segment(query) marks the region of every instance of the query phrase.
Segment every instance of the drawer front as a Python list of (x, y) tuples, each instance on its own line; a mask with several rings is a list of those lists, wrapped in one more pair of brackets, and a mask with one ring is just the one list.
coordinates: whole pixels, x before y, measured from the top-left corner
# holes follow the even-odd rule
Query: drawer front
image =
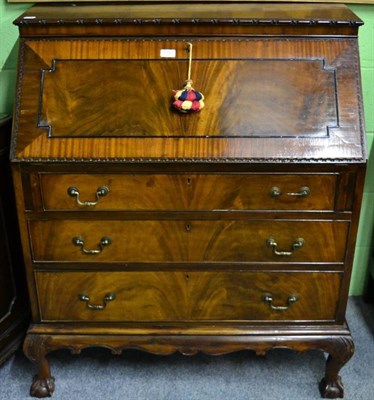
[(284, 273), (239, 271), (241, 272), (37, 272), (35, 276), (42, 321), (175, 321), (198, 320), (204, 321), (217, 320), (297, 321), (314, 320), (333, 321), (335, 317), (342, 276), (340, 273), (300, 272)]
[(29, 222), (33, 256), (35, 261), (82, 262), (237, 262), (326, 262), (335, 263), (344, 261), (346, 243), (349, 225), (348, 221), (311, 221), (245, 220), (199, 220), (187, 221), (183, 220), (141, 221), (124, 220), (120, 221), (108, 220), (91, 221), (87, 220), (68, 220), (64, 221), (34, 220)]
[(252, 210), (256, 209), (269, 210), (310, 210), (317, 209), (330, 210), (334, 209), (337, 174), (271, 174), (134, 174), (130, 175), (80, 174), (41, 174), (41, 182), (43, 205), (46, 210), (155, 210)]

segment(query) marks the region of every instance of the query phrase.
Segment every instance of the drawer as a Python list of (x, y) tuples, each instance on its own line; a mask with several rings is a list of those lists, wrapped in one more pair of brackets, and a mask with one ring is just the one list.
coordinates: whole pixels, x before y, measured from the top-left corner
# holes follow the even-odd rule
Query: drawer
[(49, 210), (170, 210), (311, 210), (321, 209), (326, 210), (334, 210), (337, 174), (289, 174), (265, 173), (263, 174), (133, 174), (129, 175), (121, 174), (114, 175), (96, 174), (41, 174), (41, 186), (44, 209)]
[(261, 220), (143, 220), (139, 221), (127, 220), (32, 220), (29, 224), (33, 257), (35, 261), (82, 262), (226, 262), (315, 262), (343, 263), (345, 255), (345, 249), (349, 225), (349, 221), (317, 221), (313, 220), (297, 221)]
[(295, 321), (315, 320), (330, 321), (335, 319), (338, 299), (342, 278), (341, 273), (301, 272), (284, 273), (270, 272), (180, 272), (35, 272), (41, 318), (45, 321), (178, 321), (193, 320), (210, 321), (214, 320)]

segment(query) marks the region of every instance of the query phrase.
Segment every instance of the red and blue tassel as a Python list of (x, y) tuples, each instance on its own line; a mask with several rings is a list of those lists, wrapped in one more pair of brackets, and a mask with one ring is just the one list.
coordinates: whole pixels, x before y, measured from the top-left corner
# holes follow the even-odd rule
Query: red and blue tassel
[(200, 111), (204, 106), (204, 97), (202, 93), (195, 90), (192, 86), (191, 74), (192, 60), (192, 43), (187, 43), (187, 49), (189, 54), (188, 77), (185, 86), (182, 90), (174, 90), (173, 92), (174, 98), (173, 107), (181, 112), (185, 113), (194, 112)]
[(186, 85), (184, 89), (180, 90), (174, 90), (173, 93), (175, 101), (173, 103), (173, 107), (180, 111), (185, 113), (192, 112), (196, 112), (201, 110), (204, 106), (204, 97), (202, 93), (192, 88), (190, 80)]

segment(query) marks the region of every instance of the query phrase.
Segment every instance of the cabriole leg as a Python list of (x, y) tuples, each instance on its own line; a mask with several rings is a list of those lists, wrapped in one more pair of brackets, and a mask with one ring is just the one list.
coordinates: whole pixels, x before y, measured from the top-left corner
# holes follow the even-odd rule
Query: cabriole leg
[(344, 397), (344, 389), (339, 372), (342, 367), (347, 363), (354, 353), (354, 345), (351, 338), (344, 337), (336, 340), (330, 351), (329, 349), (329, 355), (326, 364), (325, 376), (321, 381), (319, 386), (321, 395), (324, 398), (328, 398), (332, 399)]
[(43, 337), (36, 335), (27, 335), (25, 340), (23, 349), (26, 356), (30, 360), (38, 366), (38, 372), (35, 376), (32, 384), (30, 390), (30, 395), (33, 397), (42, 398), (49, 397), (53, 394), (55, 387), (54, 377), (52, 377), (50, 371), (50, 367), (48, 359), (46, 358), (47, 350), (44, 343)]

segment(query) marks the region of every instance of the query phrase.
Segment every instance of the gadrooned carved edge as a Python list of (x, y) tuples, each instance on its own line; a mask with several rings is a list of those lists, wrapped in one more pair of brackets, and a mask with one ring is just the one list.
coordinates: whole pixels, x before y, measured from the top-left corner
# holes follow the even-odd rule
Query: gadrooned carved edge
[(10, 155), (10, 159), (12, 159), (16, 156), (16, 152), (18, 133), (19, 129), (20, 109), (20, 104), (22, 91), (22, 87), (24, 72), (24, 63), (25, 43), (25, 39), (20, 39), (19, 44), (19, 57), (18, 61), (19, 65), (19, 73), (17, 78), (17, 82), (15, 98), (14, 116), (13, 123), (13, 132), (11, 142)]
[(245, 25), (256, 26), (260, 25), (277, 26), (279, 25), (284, 26), (292, 25), (293, 26), (317, 25), (330, 26), (359, 26), (364, 23), (359, 20), (314, 19), (297, 19), (261, 18), (171, 18), (134, 18), (115, 17), (111, 18), (99, 18), (55, 19), (36, 18), (32, 19), (19, 18), (14, 23), (21, 26), (30, 25), (118, 25), (179, 25), (183, 24), (196, 25)]
[(150, 163), (163, 164), (169, 163), (204, 164), (218, 164), (231, 163), (236, 164), (243, 163), (253, 163), (258, 164), (265, 163), (288, 164), (290, 163), (294, 164), (301, 163), (320, 164), (341, 163), (346, 164), (365, 163), (366, 159), (362, 157), (358, 158), (296, 158), (247, 158), (243, 157), (227, 158), (229, 157), (221, 158), (154, 158), (92, 158), (68, 158), (64, 157), (58, 158), (23, 158), (13, 157), (12, 161), (21, 163), (25, 162), (46, 163), (50, 163), (61, 162), (70, 164), (79, 163), (119, 163), (138, 164), (142, 163), (146, 164)]

